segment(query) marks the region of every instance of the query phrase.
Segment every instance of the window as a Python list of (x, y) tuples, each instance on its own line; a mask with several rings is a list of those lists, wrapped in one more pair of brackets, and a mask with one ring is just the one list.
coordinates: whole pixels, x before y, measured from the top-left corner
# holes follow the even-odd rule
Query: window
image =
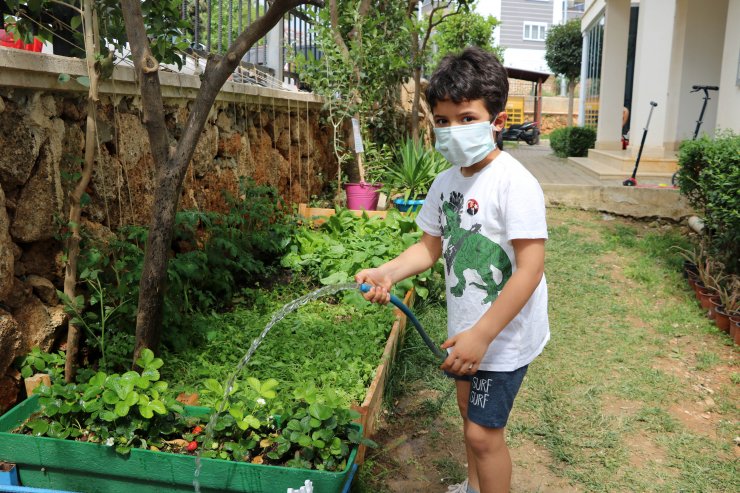
[(531, 22), (524, 22), (523, 29), (523, 40), (544, 41), (546, 37), (547, 27), (547, 23)]

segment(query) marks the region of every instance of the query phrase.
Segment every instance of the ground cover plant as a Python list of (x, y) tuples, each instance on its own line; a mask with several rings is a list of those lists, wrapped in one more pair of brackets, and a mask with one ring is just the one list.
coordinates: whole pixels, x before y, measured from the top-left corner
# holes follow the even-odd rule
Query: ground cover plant
[[(737, 347), (707, 319), (681, 275), (682, 258), (672, 245), (689, 247), (695, 239), (687, 229), (673, 224), (639, 222), (582, 211), (547, 209), (550, 238), (547, 243), (546, 273), (549, 287), (552, 338), (543, 354), (531, 365), (508, 425), (508, 441), (514, 463), (512, 492), (576, 492), (623, 491), (668, 492), (724, 492), (740, 490), (735, 437), (739, 436), (740, 373)], [(464, 479), (466, 461), (452, 384), (437, 369), (431, 354), (412, 331), (402, 347), (387, 402), (388, 416), (376, 437), (380, 447), (369, 453), (353, 492), (445, 491), (446, 485)], [(446, 330), (444, 306), (429, 302), (419, 317), (433, 339), (443, 340)]]
[[(361, 403), (373, 378), (394, 319), (391, 308), (374, 306), (368, 303), (356, 292), (347, 295), (310, 302), (275, 325), (243, 371), (243, 375), (260, 379), (272, 378), (278, 380), (283, 391), (290, 392), (311, 383), (320, 389), (331, 389), (345, 407)], [(183, 392), (202, 392), (202, 387), (194, 386), (208, 378), (223, 383), (232, 375), (239, 361), (276, 311), (287, 302), (305, 293), (298, 290), (311, 288), (293, 286), (269, 292), (254, 290), (245, 291), (244, 303), (231, 312), (198, 316), (197, 325), (202, 327), (204, 343), (168, 356), (167, 377), (176, 389)]]

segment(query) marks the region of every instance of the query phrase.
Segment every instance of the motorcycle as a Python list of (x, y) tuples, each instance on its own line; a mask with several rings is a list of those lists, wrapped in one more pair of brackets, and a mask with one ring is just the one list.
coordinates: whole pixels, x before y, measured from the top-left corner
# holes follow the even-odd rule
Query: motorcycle
[(533, 145), (539, 142), (540, 131), (537, 122), (525, 122), (522, 124), (513, 124), (511, 125), (501, 133), (501, 140), (506, 141), (517, 141), (521, 140), (525, 142), (529, 145)]

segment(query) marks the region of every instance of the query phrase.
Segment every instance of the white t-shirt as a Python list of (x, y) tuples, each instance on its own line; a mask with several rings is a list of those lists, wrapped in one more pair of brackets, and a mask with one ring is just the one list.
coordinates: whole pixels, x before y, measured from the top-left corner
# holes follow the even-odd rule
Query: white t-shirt
[[(482, 170), (471, 177), (464, 177), (457, 166), (440, 173), (432, 184), (416, 221), (419, 227), (428, 234), (442, 238), (442, 248), (445, 265), (448, 318), (448, 333), (450, 337), (472, 327), (491, 306), (516, 267), (512, 239), (547, 239), (547, 232), (543, 191), (535, 179), (515, 158), (503, 151), (499, 156)], [(487, 371), (512, 371), (530, 363), (543, 349), (550, 336), (547, 312), (547, 287), (544, 276), (524, 307), (494, 340), (481, 361), (480, 369)]]

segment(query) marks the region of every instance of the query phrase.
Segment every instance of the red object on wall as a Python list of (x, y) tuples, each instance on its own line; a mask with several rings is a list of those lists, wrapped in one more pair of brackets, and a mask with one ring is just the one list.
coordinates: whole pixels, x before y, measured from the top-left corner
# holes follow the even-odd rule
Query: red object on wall
[(35, 52), (41, 52), (44, 43), (37, 38), (34, 38), (33, 42), (25, 45), (21, 39), (15, 40), (13, 34), (2, 29), (0, 29), (0, 46), (1, 46)]

